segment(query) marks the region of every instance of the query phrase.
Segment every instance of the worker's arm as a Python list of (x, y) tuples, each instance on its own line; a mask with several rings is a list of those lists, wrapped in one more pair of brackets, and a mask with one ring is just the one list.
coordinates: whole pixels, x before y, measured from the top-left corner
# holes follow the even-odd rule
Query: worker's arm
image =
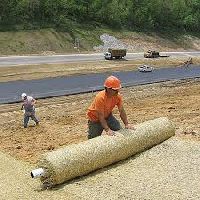
[(101, 124), (105, 131), (107, 135), (114, 135), (114, 133), (109, 127), (104, 117), (104, 114), (100, 112), (96, 112), (98, 113), (98, 117)]
[(122, 104), (121, 106), (118, 107), (120, 113), (120, 117), (123, 122), (125, 126), (125, 128), (130, 129), (135, 129), (134, 126), (129, 124), (128, 121), (126, 113), (124, 108)]
[(35, 105), (36, 101), (33, 97), (32, 101)]
[(32, 97), (31, 103), (33, 106), (36, 102), (37, 101), (33, 98)]
[(122, 104), (121, 106), (119, 106), (120, 117), (123, 122), (126, 128), (127, 125), (128, 127), (128, 122), (126, 113)]

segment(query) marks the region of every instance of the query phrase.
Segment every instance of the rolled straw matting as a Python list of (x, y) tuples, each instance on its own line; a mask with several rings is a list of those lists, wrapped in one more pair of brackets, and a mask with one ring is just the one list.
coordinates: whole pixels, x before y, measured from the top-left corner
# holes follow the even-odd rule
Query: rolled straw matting
[(41, 182), (50, 186), (62, 183), (73, 178), (83, 175), (95, 170), (109, 165), (118, 161), (122, 160), (162, 142), (175, 134), (175, 129), (172, 123), (166, 117), (162, 117), (142, 123), (137, 126), (135, 131), (128, 129), (123, 129), (117, 132), (122, 133), (115, 136), (109, 136), (105, 135), (76, 144), (70, 145), (60, 149), (44, 154), (37, 165), (45, 170), (45, 176), (41, 177)]

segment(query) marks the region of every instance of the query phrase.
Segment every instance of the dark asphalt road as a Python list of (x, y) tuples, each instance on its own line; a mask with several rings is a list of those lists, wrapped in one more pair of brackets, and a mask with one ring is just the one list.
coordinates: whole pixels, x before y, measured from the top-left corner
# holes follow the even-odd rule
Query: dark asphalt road
[(102, 89), (103, 89), (103, 84), (106, 77), (112, 74), (120, 78), (122, 82), (123, 87), (145, 84), (160, 82), (171, 80), (176, 80), (192, 78), (200, 78), (200, 66), (191, 65), (187, 69), (186, 67), (168, 68), (157, 69), (151, 72), (145, 72), (147, 73), (137, 71), (127, 72), (102, 73), (96, 74), (80, 75), (65, 77), (50, 78), (37, 80), (15, 81), (0, 83), (0, 104), (6, 103), (10, 103), (19, 102), (21, 99), (21, 93), (25, 92), (29, 95), (31, 95), (36, 98), (42, 98), (58, 96), (74, 94), (96, 91)]

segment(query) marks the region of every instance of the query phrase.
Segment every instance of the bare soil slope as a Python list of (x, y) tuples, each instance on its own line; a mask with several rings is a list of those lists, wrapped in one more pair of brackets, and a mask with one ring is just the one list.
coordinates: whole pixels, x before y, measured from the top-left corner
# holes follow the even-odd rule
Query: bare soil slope
[[(40, 100), (38, 100), (36, 113), (40, 119), (40, 125), (35, 127), (33, 122), (30, 122), (30, 126), (26, 129), (23, 128), (22, 119), (23, 121), (23, 113), (20, 109), (20, 104), (4, 105), (0, 105), (0, 147), (1, 151), (6, 152), (15, 157), (33, 163), (35, 163), (41, 153), (52, 150), (71, 143), (76, 143), (87, 139), (87, 124), (86, 111), (96, 93), (88, 93), (90, 94), (85, 94)], [(167, 116), (176, 124), (177, 130), (177, 134), (189, 138), (199, 140), (200, 132), (199, 119), (200, 121), (200, 105), (199, 101), (200, 97), (200, 83), (198, 79), (196, 80), (192, 80), (177, 82), (172, 82), (125, 88), (120, 92), (123, 94), (125, 107), (130, 122), (134, 124), (142, 122), (146, 120), (153, 119), (162, 116)], [(118, 118), (118, 111), (115, 111)]]

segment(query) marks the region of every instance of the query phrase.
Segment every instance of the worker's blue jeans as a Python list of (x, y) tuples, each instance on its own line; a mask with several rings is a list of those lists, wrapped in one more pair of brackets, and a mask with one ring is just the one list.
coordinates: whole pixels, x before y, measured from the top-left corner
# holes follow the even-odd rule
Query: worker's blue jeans
[(25, 112), (24, 117), (24, 128), (27, 128), (28, 124), (30, 118), (35, 121), (36, 124), (40, 123), (38, 122), (40, 121), (36, 118), (35, 113), (30, 114), (26, 114)]
[[(100, 122), (93, 122), (89, 120), (88, 121), (88, 139), (92, 139), (93, 138), (101, 135), (103, 131), (103, 128)], [(106, 120), (108, 125), (111, 130), (116, 131), (117, 131), (121, 129), (121, 126), (118, 120), (111, 114)]]

